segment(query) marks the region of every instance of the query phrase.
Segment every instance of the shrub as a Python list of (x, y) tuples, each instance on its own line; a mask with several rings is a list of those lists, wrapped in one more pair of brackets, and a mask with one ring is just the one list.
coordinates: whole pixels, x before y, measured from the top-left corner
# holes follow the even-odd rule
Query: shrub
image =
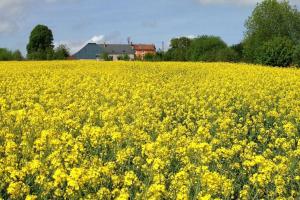
[(29, 54), (28, 53), (27, 58), (30, 60), (46, 60), (47, 56), (46, 57), (46, 53), (42, 52), (33, 52)]
[(190, 56), (190, 60), (197, 61), (218, 61), (216, 54), (218, 54), (220, 50), (223, 50), (227, 48), (227, 46), (225, 42), (219, 37), (213, 36), (207, 36), (205, 35), (200, 37), (193, 39), (189, 53)]
[(159, 52), (154, 53), (156, 54), (150, 53), (145, 54), (144, 59), (142, 60), (147, 61), (162, 61), (167, 60), (171, 60), (173, 59), (169, 59), (167, 58), (165, 53), (161, 51), (157, 51)]
[(244, 45), (241, 41), (241, 43), (235, 44), (230, 47), (235, 53), (236, 51), (236, 57), (237, 55), (236, 59), (236, 62), (240, 62), (244, 60), (244, 55), (243, 53), (244, 49)]
[(293, 54), (293, 64), (299, 67), (300, 65), (300, 44), (299, 44), (295, 46)]
[(17, 50), (13, 52), (5, 48), (0, 48), (0, 61), (4, 61), (17, 60), (23, 60), (23, 57), (20, 51), (18, 50)]
[(239, 54), (232, 49), (230, 48), (224, 48), (226, 49), (221, 49), (217, 51), (216, 56), (216, 61), (231, 62), (237, 62), (239, 60), (238, 55)]
[(103, 53), (100, 55), (100, 59), (104, 60), (105, 61), (111, 61), (114, 59), (110, 56), (109, 55), (108, 53)]
[(54, 54), (54, 59), (59, 60), (63, 60), (67, 59), (70, 55), (70, 53), (68, 47), (65, 45), (59, 45), (56, 49), (55, 47)]
[(1, 48), (0, 51), (0, 60), (3, 61), (12, 60), (12, 53), (8, 50), (4, 48)]
[(18, 50), (17, 50), (12, 53), (13, 59), (14, 60), (20, 61), (24, 59), (21, 52)]
[(145, 53), (144, 60), (145, 61), (154, 61), (155, 59), (155, 55), (153, 54), (147, 53), (146, 55)]
[(118, 60), (120, 60), (129, 61), (130, 59), (129, 55), (127, 54), (122, 55), (118, 56)]
[(293, 44), (291, 40), (285, 37), (276, 37), (264, 43), (260, 49), (259, 48), (258, 62), (265, 65), (278, 66), (284, 67), (288, 66), (292, 63), (293, 57), (293, 51), (294, 49)]

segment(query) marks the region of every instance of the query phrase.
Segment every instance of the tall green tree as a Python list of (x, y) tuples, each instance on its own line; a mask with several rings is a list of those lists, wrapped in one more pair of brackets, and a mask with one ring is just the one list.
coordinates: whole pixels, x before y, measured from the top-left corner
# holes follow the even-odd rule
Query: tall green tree
[(42, 60), (47, 59), (52, 59), (54, 51), (53, 52), (54, 47), (53, 42), (53, 36), (52, 32), (47, 26), (43, 25), (37, 25), (32, 31), (30, 35), (29, 42), (27, 46), (28, 59), (33, 59)]
[(190, 47), (192, 40), (189, 38), (185, 37), (182, 37), (178, 38), (173, 38), (170, 43), (170, 48), (168, 51), (168, 57), (171, 59), (169, 60), (183, 61), (187, 61), (188, 59), (188, 50)]
[(193, 39), (191, 45), (189, 49), (189, 59), (193, 61), (219, 61), (218, 55), (222, 56), (223, 54), (219, 51), (223, 51), (227, 49), (227, 45), (220, 37), (214, 36), (210, 36), (204, 35)]
[(300, 39), (300, 15), (296, 7), (291, 6), (288, 1), (265, 0), (260, 3), (258, 3), (252, 14), (248, 19), (245, 24), (246, 29), (244, 43), (244, 54), (247, 61), (254, 62), (259, 62), (257, 58), (259, 57), (259, 51), (257, 51), (264, 43), (276, 37), (282, 37), (290, 39), (295, 45)]

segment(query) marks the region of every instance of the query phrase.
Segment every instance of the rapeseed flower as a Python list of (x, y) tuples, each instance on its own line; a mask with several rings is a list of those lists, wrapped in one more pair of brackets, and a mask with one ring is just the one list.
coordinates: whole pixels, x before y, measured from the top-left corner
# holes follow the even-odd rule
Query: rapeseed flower
[(300, 134), (300, 71), (296, 69), (271, 68), (244, 64), (216, 63), (182, 63), (176, 62), (164, 63), (128, 62), (59, 61), (55, 62), (0, 62), (0, 199), (170, 199), (300, 199)]

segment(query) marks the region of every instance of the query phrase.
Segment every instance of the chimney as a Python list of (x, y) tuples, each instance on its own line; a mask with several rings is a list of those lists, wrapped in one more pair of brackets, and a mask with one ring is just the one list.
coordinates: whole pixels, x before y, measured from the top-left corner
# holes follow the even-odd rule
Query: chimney
[(127, 43), (130, 44), (131, 42), (131, 37), (128, 37), (127, 39)]

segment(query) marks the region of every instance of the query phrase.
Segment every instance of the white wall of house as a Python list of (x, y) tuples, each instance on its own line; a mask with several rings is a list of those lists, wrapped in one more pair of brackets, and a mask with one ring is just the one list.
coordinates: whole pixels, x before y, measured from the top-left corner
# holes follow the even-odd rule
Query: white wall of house
[[(109, 54), (111, 55), (108, 55), (112, 57), (114, 61), (118, 60), (118, 57), (123, 56), (125, 55), (123, 54)], [(130, 60), (134, 60), (134, 54), (130, 54), (128, 55), (130, 59)]]

